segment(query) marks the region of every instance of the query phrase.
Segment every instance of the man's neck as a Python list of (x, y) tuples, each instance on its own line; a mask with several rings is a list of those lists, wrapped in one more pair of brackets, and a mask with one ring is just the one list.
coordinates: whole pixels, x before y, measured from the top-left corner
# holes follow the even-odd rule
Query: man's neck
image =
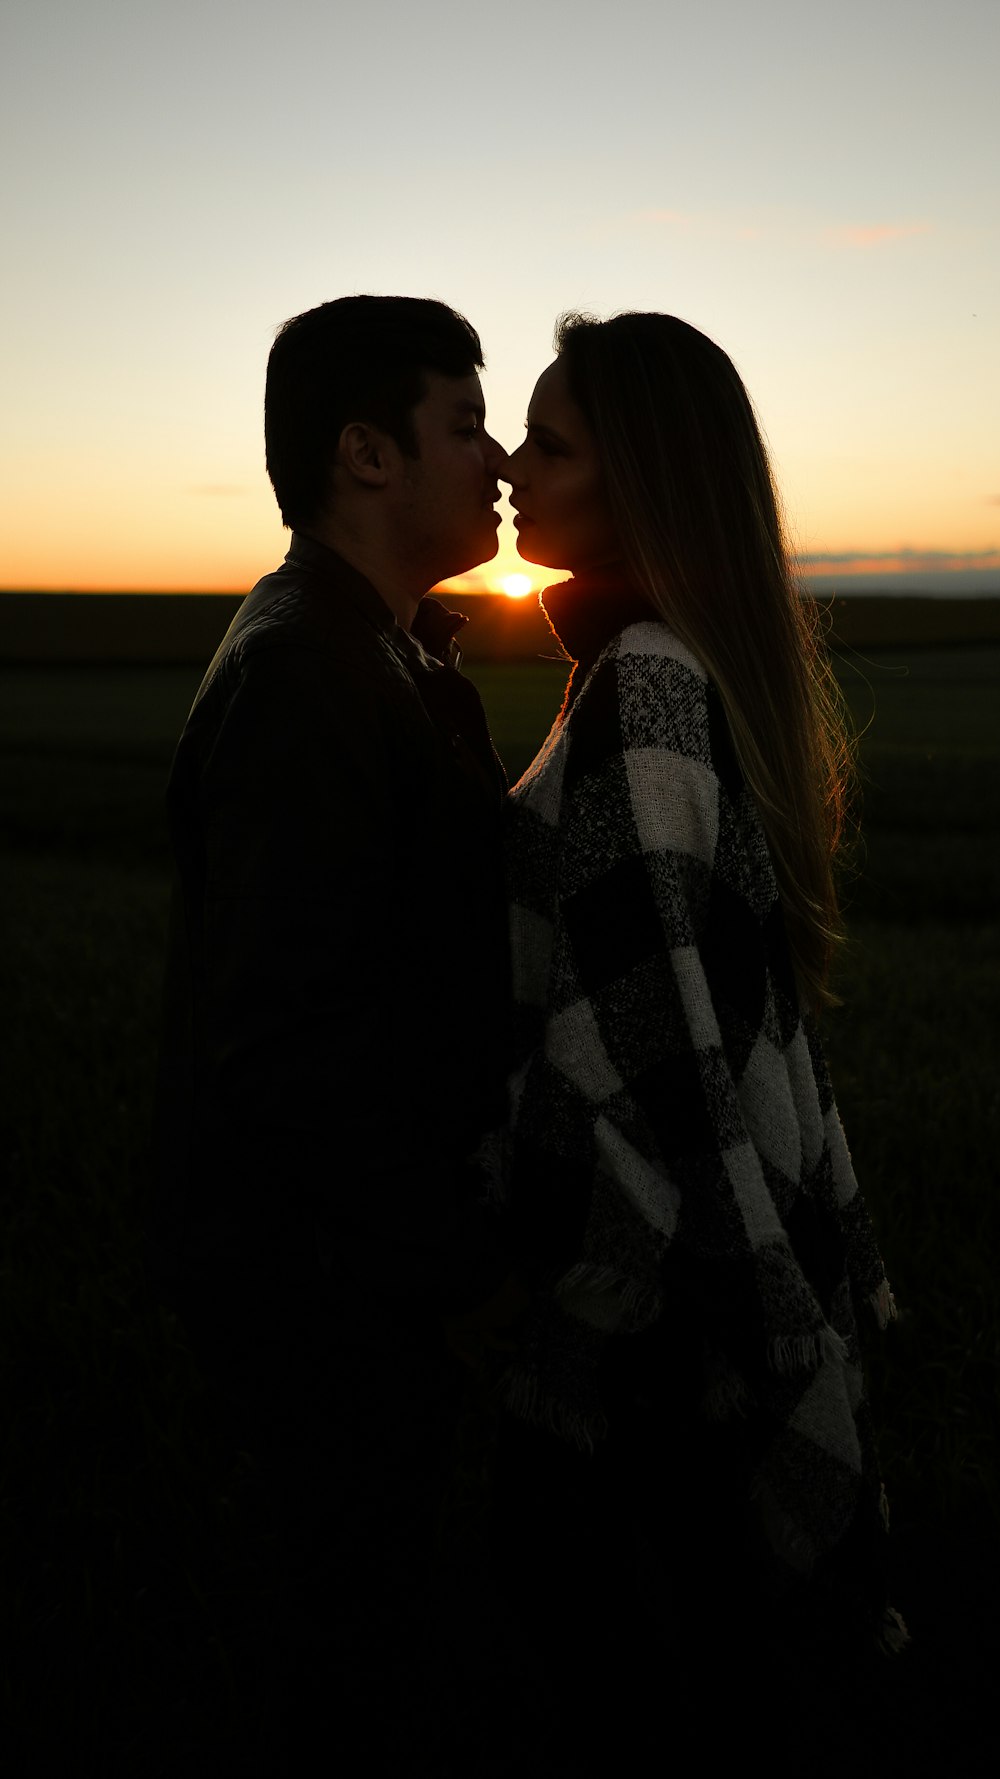
[(368, 580), (392, 611), (397, 620), (405, 629), (410, 630), (420, 601), (427, 589), (414, 586), (412, 572), (404, 572), (393, 558), (392, 552), (377, 540), (361, 537), (347, 527), (328, 520), (319, 520), (302, 533), (333, 551)]

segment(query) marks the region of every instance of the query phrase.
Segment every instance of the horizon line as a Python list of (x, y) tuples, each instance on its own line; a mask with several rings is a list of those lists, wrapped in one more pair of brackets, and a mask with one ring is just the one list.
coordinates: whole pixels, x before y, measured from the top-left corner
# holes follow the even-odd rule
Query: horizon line
[[(798, 576), (805, 582), (826, 582), (832, 578), (844, 580), (946, 575), (952, 580), (961, 576), (1000, 575), (1000, 550), (909, 550), (859, 551), (822, 551), (791, 558)], [(132, 585), (21, 585), (17, 587), (0, 587), (0, 594), (68, 594), (75, 596), (110, 594), (168, 594), (177, 598), (246, 598), (249, 584), (178, 587), (174, 585)], [(495, 580), (478, 569), (443, 580), (426, 590), (434, 594), (461, 594), (465, 599), (486, 594), (508, 598), (515, 604), (570, 576), (568, 569), (546, 569), (543, 576), (527, 574), (534, 564), (524, 563), (523, 572), (532, 585), (520, 597), (505, 593), (504, 581), (512, 576), (498, 575)]]

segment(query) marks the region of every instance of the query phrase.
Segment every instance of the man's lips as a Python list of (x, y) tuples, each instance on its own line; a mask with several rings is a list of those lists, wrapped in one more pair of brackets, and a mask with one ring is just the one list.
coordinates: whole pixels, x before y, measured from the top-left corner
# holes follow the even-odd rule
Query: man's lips
[(514, 524), (516, 528), (532, 525), (533, 521), (524, 514), (517, 512), (514, 518)]

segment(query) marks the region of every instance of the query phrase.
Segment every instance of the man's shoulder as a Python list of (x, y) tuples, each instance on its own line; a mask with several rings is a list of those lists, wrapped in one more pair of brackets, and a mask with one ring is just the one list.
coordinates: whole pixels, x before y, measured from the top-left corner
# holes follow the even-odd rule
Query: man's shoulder
[(213, 754), (223, 733), (233, 737), (233, 746), (280, 731), (289, 742), (294, 733), (306, 747), (331, 735), (362, 734), (375, 738), (407, 714), (416, 696), (405, 666), (391, 646), (390, 635), (332, 589), (316, 586), (287, 565), (260, 580), (242, 603), (208, 667), (185, 725), (177, 752), (191, 763)]
[(348, 590), (286, 564), (259, 580), (237, 611), (223, 644), (243, 654), (288, 650), (329, 658), (335, 663), (347, 657), (362, 657), (382, 661), (391, 627), (351, 597)]
[(240, 686), (277, 682), (327, 686), (347, 696), (353, 686), (377, 683), (400, 690), (406, 672), (391, 639), (393, 624), (383, 622), (333, 584), (327, 584), (287, 563), (258, 581), (239, 607), (205, 675), (199, 698), (211, 692), (224, 701)]

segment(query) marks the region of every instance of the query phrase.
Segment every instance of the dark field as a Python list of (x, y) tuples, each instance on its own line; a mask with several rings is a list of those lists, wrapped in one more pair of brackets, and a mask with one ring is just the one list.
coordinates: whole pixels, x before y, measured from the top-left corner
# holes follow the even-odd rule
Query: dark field
[[(2, 1215), (4, 1618), (14, 1637), (0, 1713), (21, 1747), (8, 1773), (49, 1771), (42, 1752), (54, 1723), (70, 1727), (71, 1769), (161, 1776), (200, 1771), (192, 1756), (169, 1756), (164, 1735), (194, 1748), (206, 1700), (226, 1691), (226, 1655), (211, 1604), (235, 1565), (228, 1474), (196, 1370), (177, 1327), (145, 1298), (138, 1259), (169, 873), (161, 801), (173, 745), (201, 675), (197, 668), (0, 668), (0, 811), (4, 848), (0, 976), (6, 1055), (0, 1083), (0, 1130), (6, 1175)], [(827, 1046), (855, 1165), (869, 1199), (902, 1315), (872, 1351), (871, 1371), (896, 1548), (895, 1598), (914, 1635), (890, 1744), (853, 1764), (857, 1774), (886, 1770), (889, 1760), (912, 1773), (982, 1772), (996, 1650), (993, 1620), (1000, 1518), (997, 1459), (1000, 1341), (997, 1030), (1000, 947), (997, 780), (1000, 761), (1000, 645), (878, 649), (840, 669), (861, 736), (862, 838), (846, 892), (851, 942), (839, 971), (844, 1007), (828, 1019)], [(564, 667), (471, 665), (512, 780), (542, 740), (562, 693)]]

